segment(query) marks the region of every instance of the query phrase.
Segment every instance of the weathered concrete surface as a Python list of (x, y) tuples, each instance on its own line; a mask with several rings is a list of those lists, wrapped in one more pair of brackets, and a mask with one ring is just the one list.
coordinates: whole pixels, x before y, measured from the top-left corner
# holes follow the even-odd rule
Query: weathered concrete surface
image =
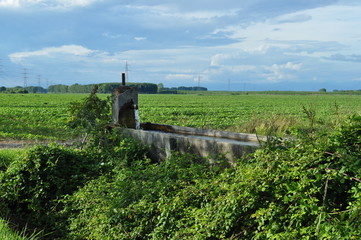
[[(228, 138), (224, 138), (205, 136), (189, 135), (192, 128), (187, 128), (187, 135), (182, 134), (149, 130), (139, 130), (124, 128), (119, 128), (119, 131), (126, 136), (140, 140), (143, 144), (151, 146), (152, 152), (157, 159), (166, 159), (175, 151), (182, 153), (189, 153), (208, 158), (211, 162), (221, 158), (227, 158), (231, 164), (237, 159), (244, 155), (255, 151), (260, 146), (256, 136), (251, 134), (240, 134), (242, 140), (237, 140)], [(222, 132), (207, 130), (216, 136), (229, 134), (230, 136), (237, 133)], [(177, 126), (162, 125), (175, 130)]]
[(113, 96), (112, 115), (113, 122), (115, 125), (119, 125), (123, 127), (132, 128), (136, 128), (135, 110), (138, 108), (138, 93), (137, 89), (133, 87), (124, 86), (120, 86), (115, 89)]
[(219, 138), (232, 139), (240, 141), (257, 141), (255, 142), (263, 141), (267, 141), (266, 137), (260, 136), (253, 134), (238, 133), (225, 131), (213, 130), (197, 128), (186, 127), (170, 125), (158, 124), (147, 122), (145, 123), (141, 123), (141, 128), (144, 130), (152, 130), (166, 132), (171, 133), (175, 133), (185, 135), (206, 136), (210, 137)]

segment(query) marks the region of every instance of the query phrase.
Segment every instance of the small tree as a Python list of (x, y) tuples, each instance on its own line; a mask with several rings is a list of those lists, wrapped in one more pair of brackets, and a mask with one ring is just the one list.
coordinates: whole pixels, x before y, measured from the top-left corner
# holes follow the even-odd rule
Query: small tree
[(98, 85), (95, 85), (90, 95), (84, 99), (80, 101), (71, 102), (69, 108), (70, 119), (68, 125), (73, 128), (82, 128), (85, 132), (83, 143), (85, 142), (89, 134), (101, 132), (105, 130), (106, 125), (110, 123), (111, 120), (110, 111), (111, 106), (110, 105), (111, 101), (109, 99), (105, 100), (100, 99), (96, 94), (98, 90)]
[(319, 92), (327, 92), (327, 89), (325, 88), (321, 88), (320, 90), (319, 88)]

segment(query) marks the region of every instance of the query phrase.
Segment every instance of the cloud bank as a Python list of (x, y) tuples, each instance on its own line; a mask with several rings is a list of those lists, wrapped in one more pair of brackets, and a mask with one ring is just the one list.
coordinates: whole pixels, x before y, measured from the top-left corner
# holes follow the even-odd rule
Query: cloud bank
[(357, 1), (331, 0), (308, 1), (264, 0), (226, 0), (222, 2), (200, 0), (196, 1), (144, 0), (107, 0), (0, 0), (0, 21), (6, 22), (0, 32), (3, 37), (0, 53), (20, 68), (25, 67), (53, 79), (53, 82), (69, 84), (108, 81), (118, 81), (120, 72), (124, 71), (125, 61), (129, 66), (130, 81), (163, 83), (167, 86), (192, 85), (200, 83), (209, 89), (222, 90), (231, 83), (233, 90), (316, 90), (322, 87), (329, 88), (361, 88), (358, 84), (361, 74), (358, 64), (361, 58), (361, 31), (358, 27), (361, 23), (361, 3)]

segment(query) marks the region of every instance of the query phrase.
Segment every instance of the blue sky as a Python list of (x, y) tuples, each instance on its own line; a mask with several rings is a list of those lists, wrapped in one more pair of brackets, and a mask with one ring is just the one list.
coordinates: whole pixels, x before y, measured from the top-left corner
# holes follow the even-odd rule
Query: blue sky
[(45, 87), (51, 84), (83, 84), (120, 81), (120, 75), (128, 64), (129, 82), (143, 82), (162, 83), (167, 87), (200, 85), (211, 90), (232, 90), (237, 91), (268, 90), (306, 90), (317, 91), (321, 88), (325, 88), (329, 91), (346, 89), (361, 90), (361, 0), (224, 0), (220, 1), (204, 0), (131, 0), (0, 0), (0, 86), (24, 86), (24, 74), (26, 70), (27, 85), (40, 85)]

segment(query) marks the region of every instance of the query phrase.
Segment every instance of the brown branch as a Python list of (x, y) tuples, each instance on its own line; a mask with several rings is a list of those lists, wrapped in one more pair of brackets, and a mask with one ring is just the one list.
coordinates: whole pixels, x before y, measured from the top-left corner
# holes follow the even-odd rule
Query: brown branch
[[(353, 180), (361, 183), (361, 179), (354, 177), (351, 176), (345, 173), (342, 173), (342, 175), (346, 176), (352, 179)], [(327, 170), (340, 171), (335, 169), (330, 168), (325, 168), (325, 170)]]

